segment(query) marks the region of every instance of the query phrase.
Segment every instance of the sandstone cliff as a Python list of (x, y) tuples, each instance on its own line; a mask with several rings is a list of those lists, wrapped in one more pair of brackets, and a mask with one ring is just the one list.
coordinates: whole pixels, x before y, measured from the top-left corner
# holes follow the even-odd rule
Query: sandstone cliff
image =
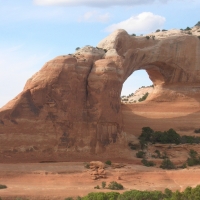
[[(122, 109), (120, 96), (123, 83), (134, 71), (141, 69), (146, 70), (155, 87), (152, 93), (148, 98), (148, 102), (183, 102), (200, 102), (200, 39), (195, 35), (188, 34), (183, 32), (179, 34), (169, 34), (165, 37), (157, 36), (155, 38), (139, 37), (129, 36), (125, 30), (117, 30), (99, 43), (97, 48), (87, 46), (70, 55), (59, 56), (45, 64), (42, 69), (29, 79), (26, 84), (23, 91), (14, 99), (9, 102), (0, 109), (0, 162), (15, 161), (76, 160), (94, 158), (118, 157), (131, 159), (131, 155), (127, 147), (128, 140), (133, 137), (129, 125), (125, 125), (128, 120), (126, 116), (122, 115)], [(199, 28), (195, 26), (196, 33), (199, 33)], [(135, 122), (132, 120), (133, 128)]]

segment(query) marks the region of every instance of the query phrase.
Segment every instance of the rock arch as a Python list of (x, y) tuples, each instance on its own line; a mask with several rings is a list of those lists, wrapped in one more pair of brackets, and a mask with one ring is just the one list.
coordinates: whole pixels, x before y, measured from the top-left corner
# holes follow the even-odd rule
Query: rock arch
[[(46, 63), (42, 69), (27, 81), (23, 91), (18, 96), (3, 107), (0, 111), (0, 150), (3, 156), (7, 152), (15, 157), (11, 156), (11, 159), (30, 160), (47, 160), (51, 159), (60, 160), (65, 160), (71, 157), (78, 159), (95, 156), (105, 156), (107, 151), (112, 155), (122, 157), (126, 155), (127, 135), (124, 131), (120, 97), (122, 86), (125, 80), (136, 70), (142, 69), (146, 70), (155, 86), (155, 91), (151, 97), (151, 101), (160, 101), (164, 99), (166, 94), (173, 96), (173, 101), (177, 97), (178, 99), (180, 93), (191, 98), (199, 98), (200, 80), (200, 42), (197, 37), (188, 35), (168, 37), (162, 40), (152, 39), (148, 39), (144, 37), (134, 37), (130, 36), (123, 30), (118, 30), (99, 43), (97, 48), (87, 46), (79, 50), (73, 55), (60, 56)], [(25, 152), (29, 152), (33, 157), (23, 156)]]

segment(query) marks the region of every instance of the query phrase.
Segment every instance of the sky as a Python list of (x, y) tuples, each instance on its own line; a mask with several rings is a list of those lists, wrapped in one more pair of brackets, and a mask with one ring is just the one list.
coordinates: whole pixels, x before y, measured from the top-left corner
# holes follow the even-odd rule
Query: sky
[[(86, 45), (96, 46), (99, 42), (113, 31), (120, 28), (124, 29), (130, 34), (134, 33), (138, 35), (153, 32), (158, 29), (167, 29), (193, 27), (200, 19), (200, 0), (16, 0), (0, 0), (0, 108), (22, 91), (26, 81), (44, 65), (48, 61), (59, 55), (63, 55), (75, 52), (76, 47), (82, 47)], [(127, 95), (133, 92), (140, 87), (152, 84), (144, 70), (133, 73), (123, 85), (122, 95)]]

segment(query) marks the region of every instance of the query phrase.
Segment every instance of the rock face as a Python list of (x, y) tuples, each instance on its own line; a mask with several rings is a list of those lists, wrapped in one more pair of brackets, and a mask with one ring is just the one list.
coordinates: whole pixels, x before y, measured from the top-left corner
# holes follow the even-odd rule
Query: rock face
[(73, 55), (60, 56), (46, 63), (41, 70), (28, 80), (22, 92), (15, 98), (0, 109), (0, 161), (41, 161), (78, 160), (90, 158), (104, 158), (112, 156), (115, 158), (121, 157), (125, 158), (129, 157), (127, 146), (128, 133), (124, 133), (124, 123), (122, 114), (120, 94), (124, 82), (134, 71), (142, 69), (146, 70), (155, 87), (148, 100), (157, 102), (166, 101), (166, 94), (168, 101), (177, 101), (180, 99), (196, 99), (199, 103), (200, 91), (200, 41), (197, 36), (185, 34), (172, 36), (161, 38), (132, 37), (123, 30), (117, 30), (98, 44), (98, 48), (87, 46), (77, 51)]
[(89, 163), (91, 164), (90, 165), (91, 173), (90, 174), (92, 179), (95, 180), (103, 178), (104, 178), (108, 177), (106, 175), (105, 168), (105, 164), (99, 161), (93, 161)]

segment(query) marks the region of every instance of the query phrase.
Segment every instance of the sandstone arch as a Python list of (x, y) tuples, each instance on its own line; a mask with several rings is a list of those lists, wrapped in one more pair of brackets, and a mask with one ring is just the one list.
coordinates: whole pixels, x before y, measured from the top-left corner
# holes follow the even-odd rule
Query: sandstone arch
[[(150, 101), (166, 101), (166, 93), (167, 95), (167, 101), (174, 101), (180, 98), (196, 98), (199, 102), (200, 76), (200, 42), (197, 37), (187, 35), (170, 37), (160, 40), (148, 40), (144, 37), (137, 38), (130, 36), (123, 30), (118, 30), (106, 38), (98, 44), (98, 48), (94, 48), (89, 46), (79, 50), (75, 54), (64, 56), (60, 56), (46, 63), (42, 69), (27, 81), (23, 91), (18, 96), (3, 107), (0, 111), (0, 141), (1, 161), (8, 159), (3, 156), (7, 153), (11, 160), (55, 160), (80, 159), (96, 157), (104, 157), (108, 156), (107, 152), (114, 157), (127, 157), (127, 133), (124, 132), (124, 124), (121, 109), (121, 105), (120, 96), (123, 83), (135, 70), (145, 69), (156, 86)], [(103, 49), (106, 49), (106, 54)]]

